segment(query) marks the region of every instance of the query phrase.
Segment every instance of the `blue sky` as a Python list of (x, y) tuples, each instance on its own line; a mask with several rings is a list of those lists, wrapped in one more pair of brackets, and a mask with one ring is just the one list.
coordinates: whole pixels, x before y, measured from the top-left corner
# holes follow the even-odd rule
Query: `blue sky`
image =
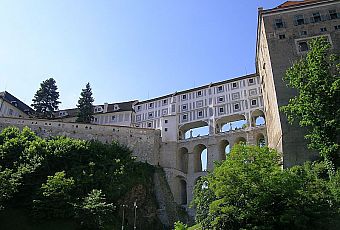
[(0, 0), (0, 91), (7, 90), (29, 105), (42, 80), (52, 77), (57, 81), (62, 103), (59, 108), (75, 107), (81, 91), (87, 82), (91, 83), (96, 104), (137, 99), (142, 100), (205, 84), (255, 72), (255, 50), (258, 7), (271, 8), (282, 3), (284, 1), (261, 0), (257, 1), (199, 0), (50, 0)]

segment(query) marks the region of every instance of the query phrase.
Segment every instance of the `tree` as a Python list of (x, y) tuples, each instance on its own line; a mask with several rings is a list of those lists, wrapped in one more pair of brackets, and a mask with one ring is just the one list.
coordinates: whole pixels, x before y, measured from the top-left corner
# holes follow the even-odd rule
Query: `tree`
[(340, 129), (340, 75), (339, 56), (330, 53), (331, 44), (324, 38), (320, 37), (312, 40), (309, 44), (310, 49), (306, 56), (293, 65), (290, 69), (288, 69), (284, 78), (288, 86), (297, 90), (297, 96), (293, 97), (285, 107), (284, 105), (281, 109), (287, 116), (290, 123), (297, 121), (300, 126), (304, 126), (309, 129), (308, 133), (305, 137), (310, 141), (309, 147), (318, 151), (325, 160), (328, 165), (329, 170), (334, 172), (334, 166), (339, 165), (339, 151), (340, 147), (339, 143)]
[(104, 195), (101, 190), (93, 189), (83, 201), (80, 205), (75, 205), (76, 216), (80, 221), (83, 228), (90, 229), (103, 229), (105, 223), (111, 221), (113, 212), (115, 207), (111, 203), (107, 203)]
[(49, 78), (41, 83), (40, 86), (33, 99), (32, 98), (33, 104), (30, 105), (32, 105), (36, 111), (37, 116), (41, 118), (45, 118), (50, 119), (54, 117), (53, 112), (58, 109), (58, 105), (62, 102), (58, 101), (59, 97), (59, 92), (57, 92), (57, 89), (56, 82), (53, 78)]
[(76, 119), (77, 122), (90, 123), (93, 118), (93, 104), (94, 100), (92, 96), (92, 90), (90, 86), (90, 83), (87, 83), (85, 89), (82, 89), (81, 95), (78, 101), (78, 105), (77, 106), (79, 110), (77, 120)]
[(196, 210), (200, 210), (200, 217), (195, 219), (206, 229), (299, 229), (330, 229), (339, 227), (336, 222), (340, 219), (339, 208), (339, 176), (329, 179), (327, 169), (324, 163), (307, 163), (302, 166), (297, 166), (282, 170), (280, 164), (280, 157), (277, 152), (266, 147), (235, 145), (225, 161), (215, 167), (214, 171), (201, 179), (201, 182), (196, 185), (193, 202)]

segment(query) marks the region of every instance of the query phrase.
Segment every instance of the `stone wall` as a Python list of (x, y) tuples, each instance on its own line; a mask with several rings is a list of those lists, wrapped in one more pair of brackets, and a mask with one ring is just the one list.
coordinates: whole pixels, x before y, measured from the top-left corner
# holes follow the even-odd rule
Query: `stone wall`
[(36, 120), (28, 119), (10, 118), (0, 117), (0, 130), (9, 126), (15, 126), (21, 128), (21, 129), (26, 126), (30, 128), (40, 136), (42, 137), (63, 136), (86, 140), (98, 140), (104, 142), (109, 142), (116, 141), (129, 147), (133, 151), (133, 155), (137, 158), (138, 161), (146, 162), (152, 165), (159, 165), (159, 159), (160, 137), (160, 131), (158, 130), (138, 128), (118, 126), (111, 126), (87, 124), (75, 123), (70, 123), (48, 120)]

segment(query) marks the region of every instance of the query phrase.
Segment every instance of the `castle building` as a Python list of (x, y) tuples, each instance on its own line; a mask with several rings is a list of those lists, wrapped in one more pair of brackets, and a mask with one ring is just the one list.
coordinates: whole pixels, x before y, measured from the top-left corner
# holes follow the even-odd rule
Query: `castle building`
[(283, 79), (285, 72), (294, 62), (304, 56), (308, 50), (308, 41), (313, 38), (321, 36), (326, 37), (332, 46), (333, 51), (339, 53), (340, 49), (340, 5), (338, 0), (306, 0), (304, 1), (288, 1), (275, 8), (266, 10), (259, 8), (258, 15), (257, 43), (256, 52), (256, 68), (261, 80), (263, 94), (268, 140), (268, 146), (284, 153), (283, 158), (284, 167), (288, 167), (305, 162), (307, 160), (311, 160), (317, 157), (315, 153), (307, 149), (307, 142), (304, 138), (305, 130), (296, 126), (289, 125), (285, 115), (279, 109), (281, 105), (286, 105), (291, 97), (295, 95), (295, 90), (286, 87)]
[(5, 90), (4, 92), (0, 92), (0, 117), (4, 117), (4, 116), (8, 117), (29, 118), (34, 112), (35, 111), (23, 102)]
[[(286, 70), (297, 60), (308, 52), (308, 40), (320, 36), (326, 37), (331, 44), (334, 51), (340, 53), (340, 7), (339, 0), (311, 0), (309, 1), (288, 1), (275, 8), (266, 10), (259, 7), (256, 54), (256, 73), (177, 92), (143, 101), (133, 101), (98, 105), (94, 106), (94, 118), (91, 124), (76, 124), (77, 109), (59, 110), (55, 115), (56, 119), (52, 121), (27, 119), (31, 109), (9, 94), (0, 93), (0, 129), (9, 125), (28, 126), (44, 136), (53, 135), (63, 135), (86, 139), (95, 139), (103, 141), (117, 140), (131, 148), (138, 160), (162, 167), (175, 201), (186, 208), (192, 199), (193, 188), (198, 178), (213, 170), (214, 162), (224, 160), (233, 145), (242, 142), (254, 145), (267, 144), (283, 153), (283, 166), (288, 167), (316, 158), (317, 154), (308, 151), (303, 129), (288, 124), (286, 117), (280, 112), (279, 107), (288, 103), (289, 98), (295, 95), (295, 91), (286, 87), (282, 79)], [(194, 131), (198, 128), (206, 128), (206, 135), (197, 135)]]

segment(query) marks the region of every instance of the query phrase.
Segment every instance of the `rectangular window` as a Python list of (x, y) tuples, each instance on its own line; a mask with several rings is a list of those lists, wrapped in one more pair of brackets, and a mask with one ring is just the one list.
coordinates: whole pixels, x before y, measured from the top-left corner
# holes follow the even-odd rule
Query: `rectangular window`
[(222, 114), (224, 113), (224, 107), (219, 107), (219, 113)]
[(251, 105), (254, 106), (258, 105), (257, 104), (257, 100), (256, 99), (252, 99), (251, 101)]
[(299, 33), (303, 36), (306, 36), (307, 35), (307, 31), (302, 31)]
[(201, 108), (199, 107), (203, 107), (203, 101), (197, 101), (196, 103), (196, 107)]
[(183, 95), (182, 96), (182, 100), (187, 100), (187, 95), (185, 94)]
[(197, 97), (201, 97), (203, 95), (202, 92), (203, 91), (198, 91), (197, 93)]
[(167, 99), (164, 99), (162, 103), (163, 105), (167, 105), (168, 101)]
[(220, 97), (218, 97), (218, 102), (224, 102), (225, 98), (222, 96)]
[(115, 116), (112, 116), (112, 120), (115, 120)]
[(254, 79), (252, 78), (250, 79), (248, 79), (248, 84), (251, 85), (255, 83)]
[(166, 125), (168, 122), (168, 120), (163, 121), (165, 122)]
[(137, 115), (136, 117), (136, 121), (141, 121), (141, 115)]
[(238, 88), (238, 82), (234, 82), (233, 81), (232, 86), (233, 89)]
[(167, 115), (168, 113), (168, 109), (163, 109), (162, 111), (162, 115)]
[(306, 41), (302, 41), (298, 43), (298, 46), (299, 52), (304, 52), (308, 51), (308, 43)]
[(321, 16), (319, 12), (315, 12), (317, 13), (313, 13), (312, 21), (315, 23), (322, 21), (321, 20)]
[(276, 28), (283, 28), (284, 27), (284, 23), (283, 23), (282, 19), (275, 19), (275, 24)]
[(139, 104), (137, 107), (137, 111), (140, 111), (141, 110), (141, 106)]
[(149, 112), (151, 113), (148, 113), (148, 118), (153, 118), (153, 112)]
[(149, 108), (153, 108), (154, 104), (153, 103), (149, 103)]
[(234, 110), (240, 110), (240, 105), (241, 104), (238, 103), (234, 104)]
[(331, 10), (329, 10), (330, 19), (333, 19), (331, 20), (336, 19), (338, 18), (338, 15), (335, 9)]
[(217, 88), (217, 92), (223, 92), (223, 86), (218, 86)]
[(168, 128), (163, 129), (165, 130), (166, 133), (168, 130)]
[(182, 111), (186, 111), (188, 108), (187, 109), (187, 104), (183, 104), (185, 105), (182, 105)]
[(152, 123), (150, 122), (148, 122), (147, 125), (148, 128), (151, 128), (152, 127)]
[(340, 25), (337, 25), (335, 26), (334, 27), (335, 30), (340, 30)]
[(295, 25), (301, 25), (305, 24), (305, 21), (303, 15), (296, 15), (295, 18)]
[(321, 29), (320, 27), (320, 32), (326, 32), (327, 30), (327, 28), (326, 27), (322, 27)]
[(197, 117), (198, 116), (199, 118), (203, 117), (203, 111), (198, 111)]
[(285, 34), (280, 34), (279, 37), (280, 40), (285, 39), (285, 37), (286, 39)]
[(182, 116), (182, 120), (185, 121), (187, 121), (188, 117), (188, 115), (187, 114), (183, 114)]

